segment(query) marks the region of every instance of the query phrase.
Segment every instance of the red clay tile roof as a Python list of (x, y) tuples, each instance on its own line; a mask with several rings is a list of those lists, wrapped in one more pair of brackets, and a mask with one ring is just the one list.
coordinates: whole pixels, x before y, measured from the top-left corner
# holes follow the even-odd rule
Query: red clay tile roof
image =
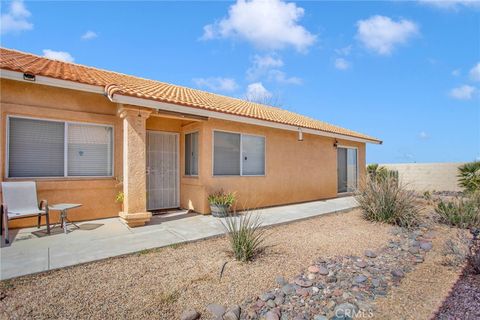
[(4, 48), (0, 48), (0, 69), (8, 70), (37, 75), (103, 87), (108, 94), (117, 94), (174, 104), (224, 113), (310, 129), (378, 142), (382, 142), (375, 138), (353, 131), (336, 126), (282, 109), (189, 88), (141, 78), (81, 65), (54, 60), (23, 52)]

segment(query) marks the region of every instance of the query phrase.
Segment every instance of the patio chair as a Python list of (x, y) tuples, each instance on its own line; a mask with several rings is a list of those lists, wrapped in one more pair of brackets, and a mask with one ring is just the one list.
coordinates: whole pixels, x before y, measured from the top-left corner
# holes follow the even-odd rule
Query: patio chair
[(8, 221), (10, 220), (31, 217), (38, 216), (37, 228), (40, 228), (41, 218), (42, 214), (46, 216), (46, 220), (47, 234), (50, 234), (49, 217), (49, 212), (47, 200), (42, 200), (38, 204), (36, 187), (36, 183), (31, 181), (25, 182), (2, 182), (2, 194), (3, 196), (2, 211), (0, 222), (0, 232), (2, 235), (5, 228), (5, 243), (9, 243), (8, 234)]

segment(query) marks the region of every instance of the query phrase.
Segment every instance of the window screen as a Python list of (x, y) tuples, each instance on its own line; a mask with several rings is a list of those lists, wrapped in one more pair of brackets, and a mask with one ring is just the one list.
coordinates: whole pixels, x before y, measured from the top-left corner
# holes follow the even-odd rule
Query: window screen
[(112, 176), (112, 128), (105, 126), (82, 124), (78, 124), (68, 123), (68, 176)]
[(9, 118), (9, 143), (8, 177), (57, 177), (64, 176), (64, 136), (65, 132), (64, 128), (65, 124), (62, 122), (46, 121), (42, 120), (19, 118)]
[(240, 175), (240, 134), (229, 133), (223, 132), (218, 132), (214, 131), (214, 175)]
[(185, 136), (185, 175), (198, 175), (198, 132), (187, 134)]
[(265, 138), (263, 137), (247, 135), (242, 135), (242, 175), (265, 175)]

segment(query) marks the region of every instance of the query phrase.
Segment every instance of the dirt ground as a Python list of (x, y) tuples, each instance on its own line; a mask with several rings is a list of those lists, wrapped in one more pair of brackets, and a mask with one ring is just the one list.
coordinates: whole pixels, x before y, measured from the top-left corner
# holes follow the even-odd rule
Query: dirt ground
[[(238, 263), (231, 258), (227, 239), (222, 237), (159, 249), (20, 278), (0, 283), (0, 317), (6, 319), (49, 318), (70, 319), (118, 319), (178, 319), (182, 311), (192, 308), (206, 315), (205, 307), (210, 303), (219, 303), (227, 306), (240, 303), (245, 299), (254, 297), (275, 286), (275, 277), (280, 275), (290, 279), (309, 266), (312, 261), (321, 256), (348, 255), (362, 255), (365, 249), (377, 249), (386, 245), (391, 236), (391, 226), (363, 221), (359, 209), (345, 213), (333, 214), (270, 228), (266, 251), (254, 261), (249, 263)], [(451, 229), (443, 228), (434, 240), (434, 248), (427, 256), (426, 261), (405, 277), (404, 281), (382, 301), (378, 300), (376, 316), (380, 319), (427, 319), (438, 307), (456, 277), (456, 270), (438, 264), (442, 241), (450, 236)], [(221, 266), (228, 261), (223, 276), (219, 278)]]

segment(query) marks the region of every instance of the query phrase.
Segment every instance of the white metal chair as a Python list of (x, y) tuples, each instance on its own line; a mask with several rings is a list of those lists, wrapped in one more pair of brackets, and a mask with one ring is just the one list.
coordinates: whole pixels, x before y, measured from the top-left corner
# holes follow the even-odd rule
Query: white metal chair
[(31, 181), (26, 182), (2, 182), (2, 194), (3, 196), (2, 211), (0, 222), (0, 230), (1, 234), (5, 229), (5, 243), (9, 243), (8, 234), (8, 221), (10, 220), (31, 217), (38, 216), (37, 228), (40, 228), (41, 218), (42, 214), (46, 216), (46, 220), (47, 234), (50, 234), (49, 217), (49, 212), (47, 200), (41, 200), (39, 204), (37, 198), (36, 183)]

